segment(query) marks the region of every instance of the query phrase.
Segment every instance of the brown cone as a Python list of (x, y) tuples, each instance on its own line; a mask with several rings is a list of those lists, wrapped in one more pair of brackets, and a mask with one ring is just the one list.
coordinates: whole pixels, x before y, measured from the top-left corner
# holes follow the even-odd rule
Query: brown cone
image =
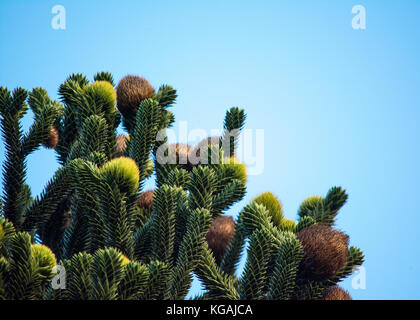
[(345, 234), (339, 231), (332, 229), (330, 226), (326, 225), (315, 224), (300, 231), (296, 236), (303, 246), (304, 256), (302, 260), (302, 270), (304, 276), (312, 280), (325, 280), (335, 275), (346, 263), (349, 237)]
[(117, 88), (117, 106), (119, 110), (123, 116), (128, 118), (132, 117), (135, 113), (139, 106), (140, 102), (155, 95), (155, 90), (151, 85), (145, 78), (138, 76), (128, 75), (123, 78), (119, 81)]
[(127, 146), (127, 142), (126, 137), (125, 135), (117, 135), (116, 140), (116, 152), (115, 157), (119, 157), (123, 156)]
[(48, 148), (52, 149), (56, 147), (58, 143), (59, 135), (57, 130), (54, 126), (53, 128), (52, 126), (51, 131), (48, 137), (43, 143), (43, 145), (47, 148)]
[(154, 197), (154, 190), (149, 190), (141, 193), (137, 201), (137, 206), (141, 208), (142, 209), (151, 210), (152, 208)]
[(63, 231), (69, 227), (70, 227), (72, 223), (71, 214), (71, 209), (70, 209), (66, 211), (63, 216), (63, 222), (62, 231)]
[(323, 300), (352, 300), (352, 298), (349, 293), (345, 290), (338, 286), (332, 286), (326, 290)]
[(190, 172), (191, 171), (193, 166), (191, 164), (188, 158), (189, 158), (189, 153), (191, 152), (192, 148), (190, 145), (179, 143), (175, 144), (172, 144), (168, 146), (168, 151), (171, 153), (175, 153), (176, 157), (176, 162), (177, 164), (181, 164), (184, 168), (185, 169)]
[(208, 146), (207, 147), (214, 145), (219, 146), (220, 137), (216, 136), (212, 136), (214, 137), (209, 137), (204, 139), (198, 143), (197, 144), (192, 151), (193, 152), (195, 153), (196, 157), (200, 157), (201, 148)]
[(228, 246), (232, 239), (235, 233), (235, 223), (232, 217), (220, 216), (214, 219), (208, 232), (206, 236), (206, 240), (215, 257), (217, 263), (220, 264)]

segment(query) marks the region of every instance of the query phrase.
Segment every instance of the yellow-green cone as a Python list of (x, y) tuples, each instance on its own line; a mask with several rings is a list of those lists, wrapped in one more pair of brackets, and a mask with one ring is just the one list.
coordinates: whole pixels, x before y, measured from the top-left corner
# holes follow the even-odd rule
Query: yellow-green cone
[(47, 246), (40, 244), (31, 245), (31, 253), (32, 257), (38, 268), (39, 274), (43, 277), (48, 279), (52, 277), (52, 270), (57, 264), (55, 256), (51, 250)]
[(133, 159), (126, 157), (120, 157), (112, 160), (104, 164), (103, 168), (100, 168), (99, 172), (102, 177), (109, 181), (116, 181), (120, 187), (123, 192), (135, 193), (137, 191), (139, 183), (139, 175), (140, 173), (136, 163)]
[(269, 192), (266, 192), (253, 199), (254, 202), (264, 205), (269, 212), (271, 216), (274, 225), (278, 227), (279, 227), (284, 216), (283, 212), (283, 208), (281, 203), (279, 200), (273, 193)]
[(282, 218), (284, 219), (281, 219), (279, 226), (278, 226), (281, 231), (287, 231), (294, 232), (296, 227), (296, 223), (294, 220), (286, 218)]
[(241, 162), (236, 158), (232, 157), (230, 158), (224, 158), (222, 162), (224, 166), (228, 168), (231, 172), (233, 176), (233, 178), (238, 180), (246, 184), (247, 180), (247, 169), (246, 165)]
[(305, 216), (312, 212), (317, 206), (322, 205), (323, 201), (323, 198), (319, 196), (314, 195), (307, 198), (302, 202), (298, 211), (298, 215), (301, 217)]
[(116, 110), (116, 98), (117, 100), (116, 92), (113, 86), (107, 81), (96, 81), (91, 84), (85, 88), (85, 93), (93, 98), (97, 101), (101, 101), (104, 106), (104, 111), (107, 113), (114, 113)]

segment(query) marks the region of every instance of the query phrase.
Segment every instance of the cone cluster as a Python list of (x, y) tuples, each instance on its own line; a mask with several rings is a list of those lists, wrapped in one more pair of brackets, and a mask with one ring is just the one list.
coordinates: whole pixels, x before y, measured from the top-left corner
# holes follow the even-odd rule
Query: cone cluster
[(124, 117), (131, 118), (135, 113), (139, 106), (142, 101), (146, 99), (151, 98), (155, 95), (155, 91), (149, 81), (142, 77), (133, 75), (128, 75), (123, 78), (119, 81), (117, 88), (117, 107), (118, 109)]
[(212, 250), (217, 263), (220, 264), (228, 246), (232, 239), (235, 233), (235, 223), (232, 217), (220, 216), (214, 219), (208, 232), (206, 236), (206, 240), (208, 244), (210, 249)]
[(116, 140), (116, 150), (115, 157), (119, 157), (123, 156), (126, 150), (127, 146), (127, 135), (117, 135)]
[(148, 210), (152, 210), (153, 202), (155, 194), (155, 191), (153, 190), (149, 190), (141, 193), (137, 201), (137, 206), (142, 209)]
[(328, 279), (336, 274), (346, 263), (347, 259), (348, 245), (349, 237), (345, 234), (326, 225), (315, 224), (300, 231), (296, 236), (301, 243), (303, 248), (304, 254), (302, 261), (302, 268), (304, 276), (310, 279), (319, 281)]
[(57, 146), (59, 138), (59, 135), (57, 129), (54, 127), (52, 127), (49, 135), (45, 141), (44, 140), (43, 144), (46, 148), (53, 149)]
[(345, 290), (338, 286), (332, 286), (326, 290), (323, 300), (352, 300), (352, 298), (349, 293)]

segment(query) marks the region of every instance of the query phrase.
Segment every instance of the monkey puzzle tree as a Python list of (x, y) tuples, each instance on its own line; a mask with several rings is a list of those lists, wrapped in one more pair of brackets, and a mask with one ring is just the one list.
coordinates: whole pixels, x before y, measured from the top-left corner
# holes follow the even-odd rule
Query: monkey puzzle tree
[[(341, 187), (333, 187), (325, 197), (311, 197), (304, 201), (299, 209), (297, 222), (284, 217), (281, 202), (270, 192), (263, 193), (243, 208), (235, 221), (225, 215), (226, 211), (246, 195), (247, 167), (236, 158), (237, 139), (246, 119), (244, 111), (233, 107), (225, 115), (223, 136), (206, 139), (196, 145), (168, 144), (165, 131), (174, 123), (174, 116), (170, 109), (178, 95), (171, 86), (163, 85), (156, 91), (146, 79), (136, 76), (125, 76), (114, 89), (113, 75), (102, 71), (96, 74), (92, 83), (84, 75), (72, 74), (59, 88), (60, 102), (52, 100), (43, 88), (35, 88), (29, 93), (20, 87), (12, 92), (0, 87), (0, 110), (2, 131), (6, 155), (3, 167), (3, 193), (0, 203), (0, 299), (184, 299), (188, 294), (194, 274), (200, 279), (206, 292), (196, 299), (349, 299), (349, 295), (336, 284), (363, 263), (363, 254), (358, 248), (348, 246), (348, 236), (333, 228), (335, 217), (348, 198)], [(39, 196), (33, 198), (26, 182), (27, 157), (42, 145), (55, 150), (60, 166)], [(56, 261), (66, 270), (66, 289), (53, 289), (50, 281)], [(33, 111), (34, 121), (27, 134), (22, 131), (21, 120), (29, 108)], [(248, 241), (247, 258), (244, 270), (239, 277), (237, 267)], [(156, 186), (155, 190), (144, 190), (145, 180), (154, 176)], [(120, 123), (127, 134), (116, 135)]]

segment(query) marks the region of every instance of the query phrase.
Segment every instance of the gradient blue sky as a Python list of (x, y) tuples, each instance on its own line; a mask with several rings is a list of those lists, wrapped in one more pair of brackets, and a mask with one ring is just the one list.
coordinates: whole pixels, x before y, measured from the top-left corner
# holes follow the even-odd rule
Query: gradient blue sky
[[(248, 115), (247, 128), (265, 130), (265, 166), (263, 174), (249, 177), (247, 198), (228, 212), (234, 216), (253, 196), (270, 189), (283, 201), (287, 218), (295, 218), (299, 204), (310, 194), (324, 195), (332, 185), (342, 185), (349, 192), (349, 201), (339, 215), (337, 226), (351, 236), (351, 244), (362, 248), (366, 256), (366, 290), (353, 290), (349, 279), (343, 285), (357, 299), (420, 299), (419, 200), (420, 163), (419, 138), (420, 101), (419, 86), (420, 1), (369, 1), (365, 0), (317, 1), (215, 1), (92, 1), (50, 1), (0, 1), (0, 84), (10, 89), (19, 86), (29, 89), (42, 85), (56, 99), (59, 84), (72, 72), (82, 72), (91, 79), (97, 71), (110, 71), (117, 81), (129, 73), (144, 75), (156, 87), (165, 82), (178, 89), (179, 97), (174, 110), (177, 121), (187, 120), (189, 128), (220, 128), (227, 108), (234, 106), (244, 107)], [(57, 168), (54, 152), (42, 148), (29, 157), (28, 181), (34, 194), (38, 194)], [(363, 4), (367, 11), (367, 30), (357, 31), (351, 28), (352, 6)], [(66, 9), (67, 30), (51, 29), (52, 7), (61, 3)], [(4, 160), (4, 146), (0, 145), (0, 160)], [(31, 117), (26, 117), (25, 128), (31, 121)]]

